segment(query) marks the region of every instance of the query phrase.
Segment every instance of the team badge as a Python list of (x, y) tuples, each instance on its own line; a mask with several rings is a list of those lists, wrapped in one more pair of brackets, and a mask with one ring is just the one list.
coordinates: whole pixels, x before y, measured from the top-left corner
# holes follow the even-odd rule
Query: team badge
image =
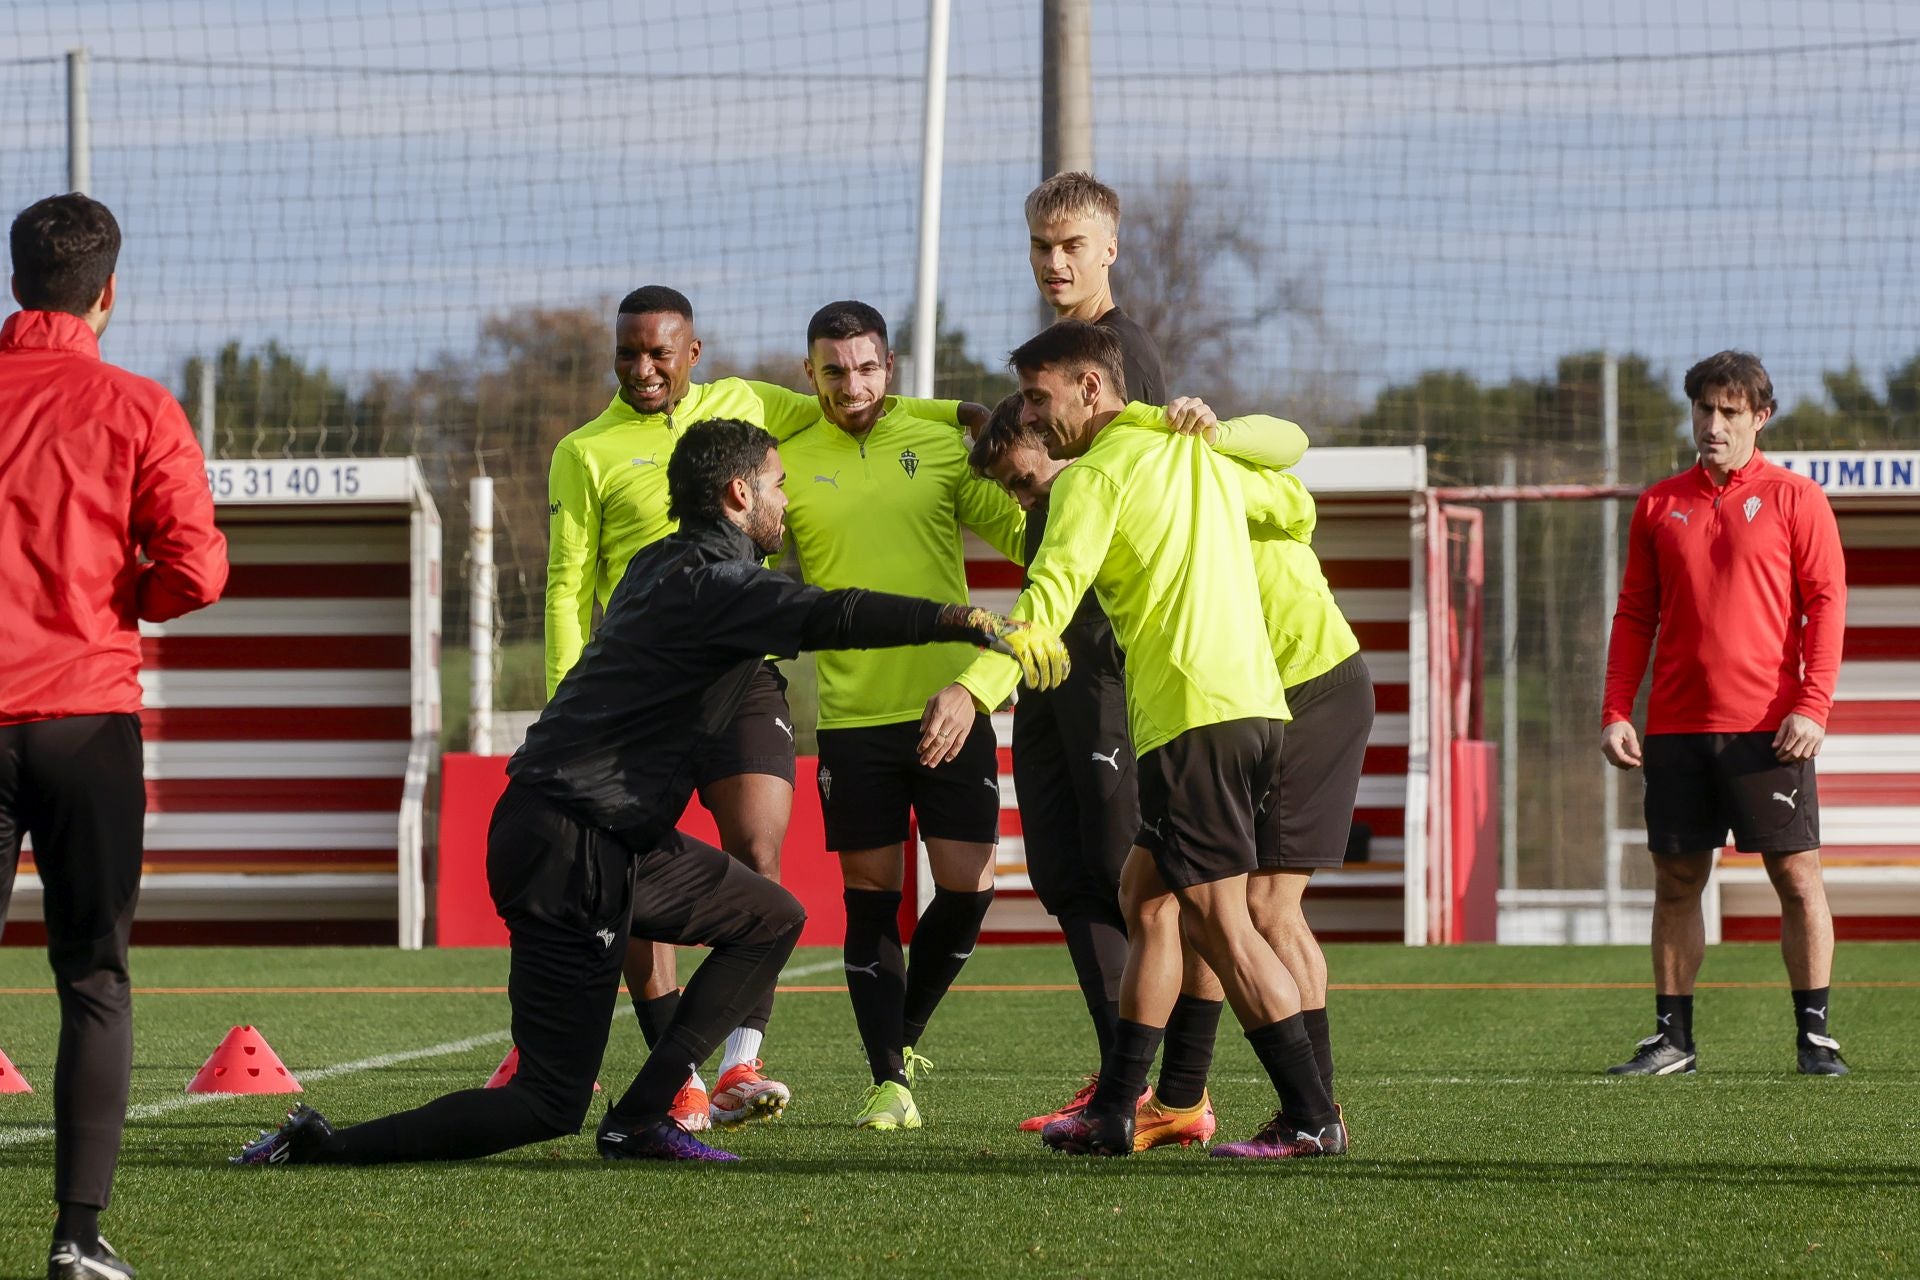
[(823, 802), (830, 798), (832, 779), (832, 775), (829, 769), (822, 767), (818, 769), (817, 781)]
[(1746, 519), (1750, 524), (1762, 506), (1762, 500), (1757, 496), (1750, 496), (1743, 505), (1743, 509)]
[(900, 464), (907, 475), (911, 479), (916, 475), (919, 459), (912, 450), (908, 449), (902, 451), (899, 457)]

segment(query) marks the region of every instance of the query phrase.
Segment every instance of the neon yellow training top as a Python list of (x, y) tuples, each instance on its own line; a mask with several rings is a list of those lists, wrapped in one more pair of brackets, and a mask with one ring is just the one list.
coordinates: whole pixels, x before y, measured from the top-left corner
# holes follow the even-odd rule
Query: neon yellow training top
[[(1282, 683), (1289, 690), (1334, 668), (1360, 650), (1360, 645), (1336, 601), (1310, 543), (1318, 516), (1312, 497), (1297, 478), (1236, 464), (1249, 506), (1277, 505), (1291, 517), (1283, 527), (1255, 522), (1250, 530), (1253, 561), (1268, 638)], [(1276, 502), (1275, 491), (1286, 494)]]
[[(1015, 563), (1022, 562), (1025, 514), (995, 482), (974, 476), (968, 464), (966, 439), (949, 426), (915, 415), (913, 403), (889, 397), (885, 411), (862, 441), (823, 419), (779, 446), (787, 474), (787, 528), (804, 580), (822, 588), (862, 587), (952, 602), (968, 600), (961, 526), (971, 529)], [(950, 643), (867, 651), (822, 651), (817, 655), (820, 730), (918, 721), (929, 697), (948, 684), (980, 652), (971, 645)]]
[[(1269, 482), (1280, 473), (1249, 471), (1216, 454), (1201, 438), (1168, 434), (1164, 410), (1133, 402), (1097, 434), (1087, 452), (1058, 475), (1051, 490), (1047, 530), (1011, 615), (1057, 631), (1067, 623), (1087, 586), (1092, 585), (1126, 655), (1126, 691), (1134, 751), (1142, 755), (1197, 727), (1239, 719), (1289, 717), (1259, 601), (1248, 532), (1250, 518), (1284, 529), (1299, 524), (1298, 487)], [(1018, 665), (1001, 654), (983, 653), (958, 679), (982, 704), (996, 707), (1018, 682)]]
[[(545, 593), (545, 677), (548, 698), (578, 658), (590, 636), (595, 600), (604, 608), (634, 553), (674, 531), (678, 524), (668, 517), (667, 462), (675, 445), (690, 425), (712, 418), (733, 418), (759, 425), (781, 440), (821, 419), (816, 396), (771, 384), (727, 378), (690, 386), (686, 396), (667, 414), (641, 414), (616, 394), (604, 413), (564, 437), (555, 448), (549, 475), (550, 546)], [(916, 412), (955, 427), (958, 401), (910, 401)]]

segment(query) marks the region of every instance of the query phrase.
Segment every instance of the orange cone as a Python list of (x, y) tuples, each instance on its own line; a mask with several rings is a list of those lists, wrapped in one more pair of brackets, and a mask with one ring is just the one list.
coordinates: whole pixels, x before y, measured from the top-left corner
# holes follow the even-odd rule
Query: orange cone
[[(510, 1048), (508, 1053), (486, 1082), (483, 1087), (489, 1089), (502, 1087), (512, 1080), (517, 1073), (519, 1062), (519, 1053), (517, 1045)], [(597, 1080), (594, 1085), (594, 1092), (601, 1092), (601, 1086)]]
[(4, 1052), (0, 1052), (0, 1095), (9, 1094), (26, 1094), (34, 1092), (32, 1088), (8, 1058)]
[(253, 1026), (247, 1025), (231, 1029), (186, 1087), (187, 1093), (238, 1094), (303, 1093), (297, 1080)]

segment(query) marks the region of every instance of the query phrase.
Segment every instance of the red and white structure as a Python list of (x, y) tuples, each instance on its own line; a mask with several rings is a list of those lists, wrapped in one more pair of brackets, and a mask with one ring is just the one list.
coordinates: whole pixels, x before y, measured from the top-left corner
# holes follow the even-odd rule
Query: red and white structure
[[(1920, 451), (1772, 453), (1769, 459), (1820, 482), (1836, 511), (1848, 578), (1848, 606), (1842, 665), (1824, 747), (1817, 759), (1826, 886), (1839, 939), (1920, 939)], [(1780, 912), (1758, 857), (1723, 851), (1717, 876), (1718, 910), (1708, 912), (1709, 932), (1730, 941), (1777, 938)]]
[[(1317, 499), (1319, 519), (1313, 543), (1336, 597), (1360, 640), (1376, 689), (1376, 713), (1354, 818), (1367, 832), (1367, 860), (1316, 873), (1306, 901), (1309, 917), (1324, 940), (1429, 941), (1428, 834), (1430, 823), (1425, 477), (1425, 450), (1415, 447), (1315, 448), (1295, 470)], [(1002, 818), (996, 897), (983, 935), (990, 941), (1054, 940), (1059, 932), (1029, 887), (1011, 764), (1011, 711), (994, 716), (1000, 747)], [(974, 601), (992, 608), (1008, 608), (1018, 592), (1021, 571), (982, 543), (969, 539), (968, 575)], [(916, 883), (930, 894), (931, 877), (924, 867)]]
[[(166, 624), (143, 624), (143, 727), (148, 798), (145, 868), (135, 941), (422, 943), (426, 902), (424, 807), (439, 727), (440, 519), (414, 458), (375, 459), (212, 461), (207, 470), (232, 566), (227, 592), (217, 605)], [(16, 900), (28, 920), (38, 916), (39, 879), (24, 876)]]

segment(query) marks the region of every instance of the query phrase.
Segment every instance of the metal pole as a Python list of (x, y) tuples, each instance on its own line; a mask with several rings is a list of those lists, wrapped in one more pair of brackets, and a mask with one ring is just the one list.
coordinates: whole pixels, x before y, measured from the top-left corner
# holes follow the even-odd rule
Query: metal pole
[[(1041, 181), (1065, 171), (1091, 171), (1093, 164), (1091, 37), (1091, 0), (1042, 0)], [(1037, 302), (1038, 325), (1043, 328), (1055, 321), (1054, 313), (1043, 299)]]
[[(1517, 889), (1518, 825), (1518, 672), (1517, 651), (1518, 625), (1517, 504), (1511, 500), (1501, 504), (1501, 665), (1502, 693), (1501, 778), (1502, 830), (1502, 888)], [(1502, 458), (1502, 483), (1510, 488), (1517, 484), (1517, 459), (1511, 451)]]
[(914, 324), (912, 395), (921, 398), (933, 397), (937, 330), (938, 265), (950, 14), (950, 0), (929, 0), (927, 54), (923, 124), (923, 149)]
[(1093, 166), (1092, 77), (1091, 66), (1091, 0), (1043, 0), (1041, 180), (1066, 171), (1090, 171)]
[(88, 193), (91, 184), (88, 77), (89, 54), (86, 48), (69, 49), (67, 57), (68, 119), (68, 189), (73, 192)]
[[(1620, 919), (1622, 890), (1622, 853), (1619, 835), (1619, 791), (1615, 768), (1602, 759), (1599, 763), (1603, 783), (1604, 893), (1607, 939), (1611, 944), (1624, 941), (1624, 922)], [(1609, 352), (1602, 357), (1603, 484), (1611, 486), (1619, 483), (1619, 404), (1617, 359)], [(1602, 504), (1603, 591), (1612, 593), (1620, 587), (1617, 541), (1618, 499), (1606, 498)]]
[(213, 458), (216, 426), (216, 409), (215, 400), (216, 388), (215, 365), (217, 357), (203, 358), (200, 366), (198, 395), (199, 421), (198, 426), (203, 455), (209, 459)]
[(493, 479), (481, 475), (470, 481), (470, 559), (469, 578), (470, 600), (470, 698), (469, 749), (476, 754), (490, 754), (492, 747), (495, 587), (493, 524)]

